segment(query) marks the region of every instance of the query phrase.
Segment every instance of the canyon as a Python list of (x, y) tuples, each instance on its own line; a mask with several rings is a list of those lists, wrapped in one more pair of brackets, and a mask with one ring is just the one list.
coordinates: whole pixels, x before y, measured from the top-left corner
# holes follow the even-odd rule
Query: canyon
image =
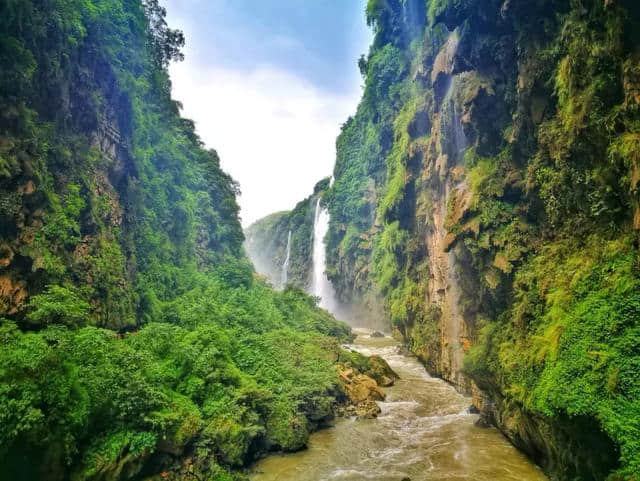
[[(376, 34), (370, 52), (359, 61), (365, 84), (362, 100), (354, 116), (347, 119), (338, 138), (332, 185), (319, 189), (330, 215), (325, 269), (345, 319), (357, 327), (380, 321), (419, 358), (428, 371), (470, 397), (485, 423), (493, 425), (555, 479), (635, 479), (640, 468), (633, 440), (637, 438), (638, 388), (629, 359), (637, 359), (636, 267), (637, 249), (637, 134), (638, 44), (634, 32), (640, 18), (637, 4), (626, 1), (534, 2), (426, 1), (369, 1), (366, 15)], [(275, 245), (283, 245), (282, 235), (267, 229), (263, 233)], [(286, 211), (280, 221), (291, 227)], [(309, 288), (302, 278), (298, 286)]]

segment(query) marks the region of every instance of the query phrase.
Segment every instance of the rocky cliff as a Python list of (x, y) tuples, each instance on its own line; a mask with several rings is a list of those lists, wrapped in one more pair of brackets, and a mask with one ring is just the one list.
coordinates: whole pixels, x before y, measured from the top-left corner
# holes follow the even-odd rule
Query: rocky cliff
[(366, 86), (357, 113), (345, 123), (338, 139), (334, 186), (326, 193), (332, 220), (328, 242), (329, 275), (341, 299), (371, 308), (379, 297), (392, 323), (429, 370), (474, 396), (474, 402), (515, 444), (532, 456), (555, 479), (633, 479), (640, 471), (638, 382), (633, 373), (638, 357), (638, 199), (640, 51), (640, 9), (636, 2), (591, 0), (518, 2), (465, 0), (397, 1), (369, 0), (366, 15), (376, 34), (370, 53), (359, 62)]
[[(152, 316), (154, 303), (174, 297), (177, 280), (176, 269), (191, 265), (205, 269), (226, 256), (240, 256), (243, 235), (237, 218), (236, 185), (220, 168), (216, 152), (203, 149), (190, 121), (179, 118), (179, 104), (170, 98), (170, 84), (165, 67), (178, 54), (181, 36), (164, 24), (161, 8), (155, 2), (137, 3), (117, 15), (118, 6), (109, 7), (85, 5), (69, 6), (54, 4), (45, 7), (28, 3), (2, 6), (7, 19), (2, 25), (2, 75), (0, 79), (0, 282), (0, 316), (11, 317), (30, 329), (42, 326), (41, 320), (25, 314), (33, 296), (43, 294), (52, 302), (63, 294), (86, 306), (88, 324), (122, 330), (134, 328), (145, 316)], [(124, 47), (111, 45), (123, 37), (131, 38)], [(169, 276), (161, 281), (152, 271), (163, 270)], [(52, 11), (58, 20), (52, 24), (48, 18)], [(156, 19), (146, 26), (147, 17)]]

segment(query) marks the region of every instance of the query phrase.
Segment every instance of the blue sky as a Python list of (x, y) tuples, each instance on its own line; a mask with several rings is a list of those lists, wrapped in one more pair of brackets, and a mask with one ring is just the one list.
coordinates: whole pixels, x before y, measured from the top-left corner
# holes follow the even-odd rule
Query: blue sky
[(193, 119), (205, 144), (218, 150), (224, 168), (240, 183), (242, 194), (239, 200), (243, 226), (271, 212), (293, 208), (296, 202), (310, 194), (315, 182), (331, 173), (335, 158), (335, 140), (341, 124), (354, 112), (361, 93), (362, 80), (357, 67), (357, 58), (367, 51), (372, 36), (364, 20), (365, 0), (164, 0), (170, 26), (182, 29), (186, 36), (185, 61), (171, 66), (174, 97), (183, 103), (185, 116)]

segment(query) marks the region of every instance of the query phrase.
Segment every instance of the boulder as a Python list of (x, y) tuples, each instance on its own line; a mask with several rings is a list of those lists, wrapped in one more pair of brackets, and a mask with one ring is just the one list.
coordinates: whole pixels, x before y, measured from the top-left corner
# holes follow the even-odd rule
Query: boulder
[(374, 355), (369, 358), (369, 367), (365, 373), (376, 381), (380, 386), (387, 387), (392, 386), (399, 377), (391, 368), (387, 362), (382, 357)]
[(348, 357), (345, 362), (336, 364), (337, 371), (348, 405), (339, 410), (339, 414), (345, 416), (355, 416), (359, 418), (375, 418), (381, 411), (375, 401), (383, 401), (386, 396), (381, 387), (392, 386), (398, 377), (385, 360), (379, 356), (366, 357), (358, 354), (353, 360)]
[[(378, 382), (367, 374), (363, 374), (351, 367), (346, 367), (339, 364), (338, 371), (340, 379), (343, 383), (344, 391), (348, 399), (349, 405), (342, 409), (341, 414), (345, 416), (355, 416), (358, 418), (375, 418), (380, 413), (380, 409), (376, 402), (385, 400), (385, 394), (379, 386)], [(393, 380), (387, 378), (386, 383)]]
[(378, 386), (377, 382), (372, 378), (364, 374), (360, 374), (355, 376), (350, 384), (346, 386), (347, 392), (350, 400), (356, 404), (368, 400), (377, 400), (381, 401), (385, 399), (385, 394)]
[(375, 401), (369, 400), (359, 403), (355, 408), (355, 413), (358, 419), (370, 419), (375, 418), (381, 413), (381, 409)]

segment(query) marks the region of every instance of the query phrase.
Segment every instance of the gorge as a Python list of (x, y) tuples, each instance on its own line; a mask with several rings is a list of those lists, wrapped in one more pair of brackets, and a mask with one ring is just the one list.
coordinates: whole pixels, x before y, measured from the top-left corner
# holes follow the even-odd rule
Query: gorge
[[(182, 117), (183, 104), (173, 98), (169, 65), (183, 58), (184, 34), (168, 25), (165, 9), (158, 0), (21, 0), (0, 3), (0, 479), (23, 481), (232, 481), (409, 480), (636, 481), (640, 480), (640, 3), (635, 0), (367, 0), (364, 15), (374, 35), (368, 53), (356, 61), (364, 83), (358, 108), (340, 127), (331, 176), (322, 179), (290, 210), (275, 212), (242, 229), (239, 184), (225, 172), (217, 151), (204, 143), (194, 121)], [(289, 54), (297, 43), (280, 34), (263, 44)], [(246, 93), (243, 105), (233, 105), (243, 122), (252, 115), (256, 97)], [(276, 171), (282, 185), (264, 185), (267, 194), (298, 181)], [(263, 30), (257, 2), (251, 8), (252, 29)], [(208, 46), (218, 54), (219, 31), (207, 31)], [(275, 105), (273, 116), (290, 117), (289, 105)], [(242, 131), (242, 143), (256, 143), (257, 133)], [(286, 10), (272, 3), (277, 26)], [(308, 153), (302, 145), (295, 162), (305, 163)], [(300, 106), (315, 92), (306, 85)], [(251, 157), (256, 167), (271, 160)]]
[[(471, 397), (483, 420), (494, 425), (553, 479), (637, 479), (640, 466), (637, 452), (639, 395), (635, 372), (638, 358), (637, 263), (637, 144), (638, 38), (639, 7), (635, 2), (381, 1), (368, 1), (367, 18), (376, 33), (370, 53), (359, 62), (366, 86), (357, 113), (346, 121), (338, 138), (333, 185), (322, 194), (331, 216), (327, 238), (327, 273), (339, 301), (357, 315), (342, 316), (358, 326), (366, 326), (366, 319), (384, 314), (396, 334), (435, 376), (440, 377)], [(274, 230), (267, 235), (276, 244), (283, 242)]]

